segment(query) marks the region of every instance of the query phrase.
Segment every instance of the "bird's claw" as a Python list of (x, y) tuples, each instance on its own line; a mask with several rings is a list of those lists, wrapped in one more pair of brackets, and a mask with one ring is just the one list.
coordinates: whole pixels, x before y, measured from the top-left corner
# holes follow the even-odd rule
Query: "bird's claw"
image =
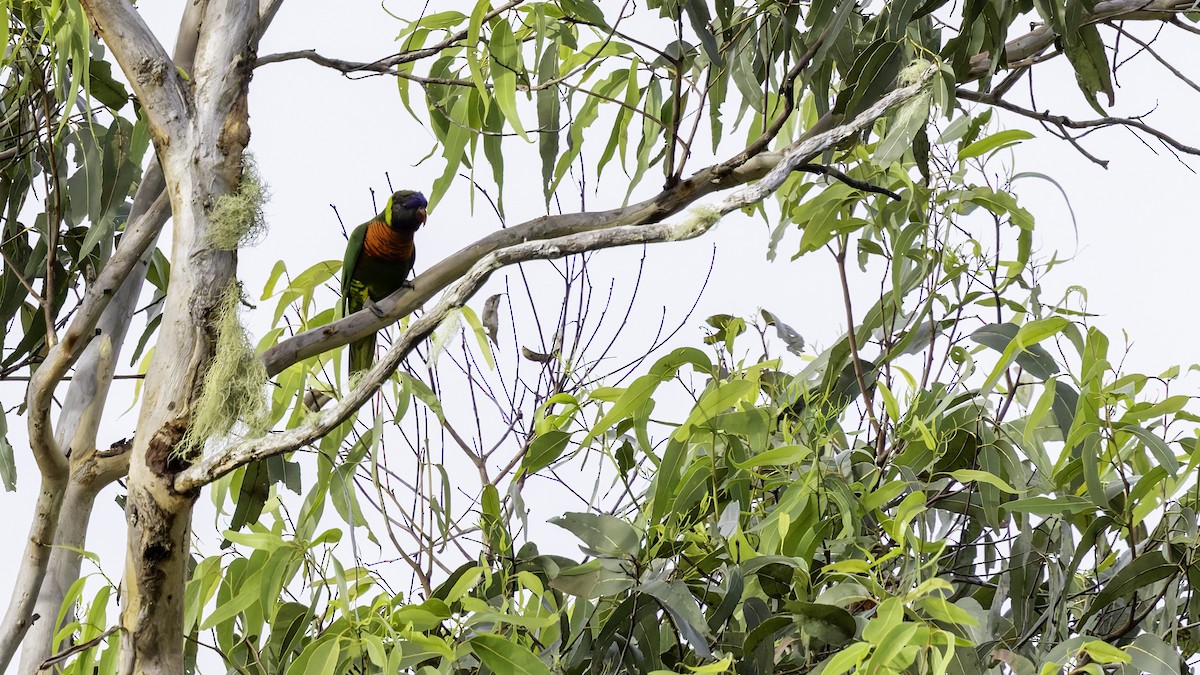
[(410, 290), (415, 288), (412, 280), (407, 279), (401, 283), (401, 288), (411, 289)]
[(372, 300), (368, 299), (367, 299), (363, 306), (370, 311), (379, 318), (386, 318), (385, 312)]

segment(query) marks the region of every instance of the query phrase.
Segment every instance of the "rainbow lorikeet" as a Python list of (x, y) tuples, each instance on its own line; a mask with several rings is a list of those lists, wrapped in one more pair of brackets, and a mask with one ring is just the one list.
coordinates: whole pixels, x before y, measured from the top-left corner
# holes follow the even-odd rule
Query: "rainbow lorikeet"
[[(369, 221), (355, 228), (348, 240), (342, 273), (342, 295), (346, 316), (366, 307), (379, 314), (375, 304), (407, 284), (415, 261), (414, 233), (426, 220), (427, 199), (420, 191), (400, 190), (393, 194), (382, 212)], [(374, 334), (349, 344), (349, 369), (351, 375), (367, 370), (374, 361), (376, 338)]]

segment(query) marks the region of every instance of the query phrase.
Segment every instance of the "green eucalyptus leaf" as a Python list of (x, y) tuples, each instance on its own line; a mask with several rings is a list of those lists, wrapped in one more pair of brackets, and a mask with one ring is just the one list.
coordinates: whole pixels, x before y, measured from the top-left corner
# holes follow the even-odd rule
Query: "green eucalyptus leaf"
[(575, 512), (552, 518), (549, 522), (573, 533), (583, 542), (587, 551), (594, 555), (617, 556), (634, 555), (641, 549), (641, 534), (630, 524), (618, 518), (604, 514), (584, 513)]

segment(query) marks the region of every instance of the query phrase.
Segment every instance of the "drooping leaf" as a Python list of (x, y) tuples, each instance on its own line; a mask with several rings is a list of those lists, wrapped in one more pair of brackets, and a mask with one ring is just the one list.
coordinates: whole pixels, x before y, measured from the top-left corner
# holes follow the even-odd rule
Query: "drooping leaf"
[(489, 47), (491, 56), (491, 73), (494, 86), (493, 93), (496, 102), (510, 126), (527, 143), (529, 139), (520, 120), (516, 103), (516, 92), (518, 77), (525, 78), (524, 68), (521, 63), (519, 46), (507, 21), (498, 21), (494, 25)]
[(1097, 99), (1097, 94), (1102, 93), (1106, 95), (1109, 107), (1114, 104), (1114, 92), (1111, 77), (1111, 70), (1104, 43), (1095, 24), (1080, 25), (1077, 36), (1065, 35), (1063, 39), (1063, 50), (1074, 69), (1077, 83), (1089, 104), (1102, 116), (1108, 115)]
[(970, 143), (959, 150), (958, 159), (960, 161), (988, 154), (1002, 148), (1010, 147), (1024, 140), (1034, 138), (1034, 134), (1020, 129), (1010, 129), (1001, 131)]
[(13, 449), (7, 438), (7, 417), (2, 405), (0, 405), (0, 478), (6, 491), (11, 492), (16, 491), (16, 480), (17, 474)]
[(550, 675), (550, 669), (530, 651), (525, 647), (499, 635), (481, 634), (472, 638), (468, 643), (483, 663), (495, 673), (519, 675)]
[(582, 541), (589, 552), (594, 555), (620, 556), (637, 554), (641, 547), (641, 535), (628, 523), (616, 517), (603, 514), (572, 512), (549, 520), (550, 522), (571, 532)]
[(1128, 564), (1122, 567), (1103, 585), (1079, 620), (1081, 622), (1103, 609), (1116, 600), (1132, 594), (1137, 591), (1179, 574), (1180, 570), (1178, 564), (1168, 562), (1159, 550), (1152, 550), (1137, 557)]

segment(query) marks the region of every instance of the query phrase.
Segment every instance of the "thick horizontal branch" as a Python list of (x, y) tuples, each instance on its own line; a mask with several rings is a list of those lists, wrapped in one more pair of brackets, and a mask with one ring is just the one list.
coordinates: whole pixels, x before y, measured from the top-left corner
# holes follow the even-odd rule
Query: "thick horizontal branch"
[(348, 61), (325, 56), (312, 49), (269, 54), (256, 59), (256, 66), (285, 62), (295, 60), (307, 60), (321, 66), (333, 69), (345, 75), (356, 73), (370, 73), (391, 75), (426, 85), (441, 85), (471, 87), (475, 86), (471, 81), (459, 79), (426, 77), (403, 71), (396, 66), (387, 64), (383, 61), (365, 62)]
[[(706, 168), (648, 200), (621, 208), (592, 213), (542, 217), (489, 235), (446, 259), (417, 278), (412, 289), (407, 289), (379, 304), (385, 316), (380, 318), (369, 312), (361, 312), (333, 324), (297, 335), (268, 350), (263, 357), (270, 375), (277, 374), (289, 365), (370, 334), (412, 312), (436, 292), (463, 274), (472, 263), (491, 252), (518, 242), (558, 237), (590, 230), (638, 224), (652, 224), (672, 215), (704, 196), (758, 179), (779, 160), (779, 153), (764, 153), (754, 155), (741, 155), (727, 162)], [(1103, 0), (1085, 20), (1094, 22), (1114, 18), (1162, 18), (1189, 7), (1183, 0)], [(1041, 27), (1009, 42), (1006, 47), (1007, 62), (1026, 60), (1052, 44), (1055, 36), (1049, 28)], [(988, 73), (991, 67), (988, 55), (984, 54), (974, 60), (968, 79), (976, 79)], [(837, 123), (836, 117), (825, 116), (809, 131), (820, 131)], [(370, 68), (388, 68), (399, 62), (395, 57), (374, 62)], [(1145, 125), (1141, 125), (1149, 133), (1160, 134)], [(975, 100), (969, 92), (962, 97)], [(349, 62), (336, 62), (344, 68)], [(1176, 142), (1176, 147), (1182, 150), (1185, 146)]]
[(414, 279), (412, 287), (404, 289), (377, 304), (382, 316), (363, 310), (334, 323), (299, 334), (274, 346), (262, 354), (268, 373), (273, 376), (292, 364), (369, 335), (411, 313), (437, 292), (465, 274), (475, 262), (492, 252), (524, 242), (549, 239), (596, 230), (627, 225), (646, 225), (656, 223), (678, 212), (696, 200), (709, 194), (741, 185), (761, 177), (778, 163), (779, 153), (764, 153), (722, 176), (716, 174), (717, 166), (704, 169), (652, 198), (629, 206), (604, 211), (540, 217), (490, 234), (442, 260)]
[[(295, 363), (367, 336), (409, 315), (437, 292), (465, 274), (474, 263), (490, 253), (519, 243), (549, 239), (627, 225), (651, 225), (677, 213), (702, 197), (760, 179), (779, 164), (785, 152), (765, 152), (749, 158), (740, 155), (729, 161), (708, 167), (665, 189), (653, 198), (620, 208), (594, 212), (540, 217), (490, 234), (444, 259), (414, 279), (412, 287), (402, 289), (376, 305), (381, 314), (363, 310), (333, 323), (299, 334), (276, 345), (265, 352), (263, 358), (268, 374), (273, 376)], [(854, 124), (834, 126), (835, 116), (826, 116), (790, 147), (800, 146), (840, 129), (852, 128)], [(881, 103), (891, 100), (891, 96), (904, 93), (911, 87), (904, 87), (891, 92)]]
[[(269, 374), (274, 375), (294, 363), (366, 336), (410, 313), (467, 270), (474, 261), (491, 252), (518, 242), (552, 238), (590, 230), (638, 224), (651, 224), (677, 213), (691, 203), (709, 194), (735, 187), (760, 178), (779, 161), (779, 153), (763, 152), (759, 154), (742, 153), (726, 162), (708, 167), (645, 201), (617, 209), (590, 213), (541, 217), (489, 235), (442, 261), (417, 278), (412, 289), (405, 289), (380, 304), (383, 319), (369, 312), (362, 312), (329, 325), (303, 333), (284, 341), (267, 351), (263, 356)], [(1085, 20), (1095, 22), (1119, 16), (1123, 18), (1162, 18), (1187, 8), (1189, 3), (1179, 0), (1103, 0)], [(1012, 63), (1030, 58), (1052, 44), (1055, 36), (1049, 28), (1041, 27), (1006, 44), (1007, 62)], [(990, 71), (989, 56), (984, 54), (975, 58), (966, 80), (978, 79)], [(835, 126), (841, 119), (827, 114), (808, 132), (809, 136)], [(375, 62), (372, 67), (390, 67), (397, 62), (394, 57)], [(977, 96), (963, 89), (959, 95), (972, 100)], [(1146, 125), (1141, 125), (1149, 133), (1160, 134)]]
[[(413, 349), (432, 333), (451, 312), (459, 308), (480, 289), (490, 275), (500, 268), (534, 260), (553, 259), (605, 248), (692, 239), (706, 233), (726, 214), (763, 200), (775, 192), (791, 172), (807, 159), (862, 131), (891, 108), (919, 94), (937, 70), (931, 66), (917, 82), (893, 91), (848, 123), (794, 143), (782, 152), (761, 180), (731, 194), (714, 207), (692, 209), (689, 217), (678, 223), (621, 223), (604, 227), (588, 222), (583, 230), (537, 240), (519, 240), (479, 255), (446, 291), (431, 310), (411, 323), (389, 350), (336, 405), (316, 415), (300, 426), (283, 432), (237, 442), (220, 452), (211, 454), (178, 475), (174, 485), (179, 493), (194, 490), (250, 462), (295, 450), (320, 438), (354, 414), (392, 374)], [(410, 292), (409, 296), (420, 295), (419, 287)], [(371, 312), (360, 312), (345, 321)]]
[[(1170, 20), (1174, 15), (1194, 8), (1193, 0), (1104, 0), (1095, 4), (1092, 11), (1084, 15), (1081, 23), (1090, 24), (1113, 19), (1126, 20)], [(1049, 26), (1044, 25), (1005, 43), (1005, 62), (1011, 64), (1022, 62), (1035, 56), (1053, 44), (1057, 36)], [(991, 72), (993, 67), (991, 54), (984, 53), (973, 57), (967, 80), (976, 80)]]
[(686, 224), (682, 225), (660, 223), (646, 226), (621, 226), (595, 231), (586, 231), (557, 238), (520, 243), (488, 253), (475, 262), (459, 280), (447, 289), (433, 308), (411, 323), (382, 358), (358, 380), (354, 388), (334, 405), (300, 426), (278, 433), (239, 442), (218, 453), (210, 455), (178, 475), (175, 482), (175, 489), (180, 492), (196, 489), (250, 462), (291, 451), (317, 440), (355, 413), (393, 373), (407, 355), (436, 329), (451, 311), (462, 306), (486, 281), (493, 272), (503, 267), (536, 260), (554, 259), (597, 249), (684, 239), (697, 236), (708, 228), (698, 230)]

